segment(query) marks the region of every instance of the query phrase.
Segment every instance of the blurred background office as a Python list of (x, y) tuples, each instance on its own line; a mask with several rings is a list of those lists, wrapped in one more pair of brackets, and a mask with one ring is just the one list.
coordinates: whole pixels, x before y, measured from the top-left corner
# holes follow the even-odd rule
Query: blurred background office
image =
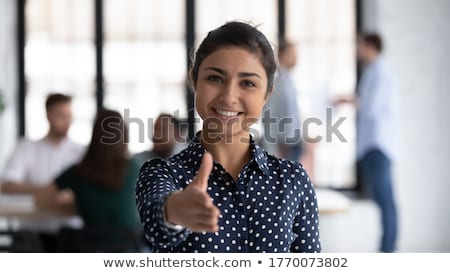
[[(17, 142), (23, 137), (35, 140), (42, 138), (48, 130), (44, 104), (48, 94), (56, 90), (72, 97), (73, 122), (69, 134), (70, 138), (85, 146), (89, 143), (93, 123), (97, 110), (106, 107), (120, 112), (129, 127), (129, 149), (133, 154), (152, 149), (152, 135), (148, 133), (160, 113), (169, 113), (186, 125), (188, 138), (201, 126), (193, 109), (193, 97), (186, 80), (192, 50), (209, 30), (231, 20), (252, 21), (272, 41), (275, 49), (280, 39), (287, 38), (295, 44), (299, 59), (291, 74), (299, 91), (297, 98), (302, 120), (313, 117), (325, 121), (327, 108), (332, 108), (332, 119), (346, 118), (339, 129), (347, 141), (340, 141), (335, 137), (328, 141), (324, 139), (314, 145), (314, 163), (311, 171), (317, 188), (334, 190), (352, 202), (342, 210), (325, 211), (321, 215), (321, 239), (324, 252), (377, 252), (381, 232), (380, 215), (374, 203), (359, 194), (361, 186), (355, 174), (356, 156), (356, 111), (351, 106), (331, 107), (332, 98), (354, 94), (360, 68), (356, 59), (356, 37), (360, 31), (376, 31), (383, 37), (385, 46), (383, 53), (395, 76), (398, 94), (398, 156), (393, 168), (393, 183), (399, 218), (397, 252), (450, 252), (450, 167), (450, 121), (450, 57), (450, 36), (448, 28), (450, 1), (446, 0), (338, 0), (75, 0), (0, 0), (0, 178)], [(3, 229), (21, 229), (11, 224), (16, 217), (9, 214), (2, 218), (0, 213), (0, 238)], [(325, 134), (325, 126), (312, 126), (309, 137)]]

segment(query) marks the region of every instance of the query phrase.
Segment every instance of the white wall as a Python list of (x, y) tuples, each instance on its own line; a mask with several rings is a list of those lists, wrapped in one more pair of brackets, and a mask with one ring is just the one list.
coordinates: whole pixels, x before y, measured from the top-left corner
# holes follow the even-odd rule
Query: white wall
[(0, 0), (0, 91), (6, 103), (6, 108), (4, 112), (0, 113), (0, 175), (1, 176), (4, 165), (11, 152), (15, 145), (17, 133), (17, 121), (16, 106), (17, 82), (16, 49), (16, 1), (12, 0)]
[[(364, 0), (364, 26), (366, 30), (377, 31), (383, 35), (386, 45), (386, 56), (397, 76), (398, 90), (400, 94), (400, 139), (399, 156), (395, 169), (395, 187), (400, 216), (399, 239), (399, 251), (408, 252), (450, 252), (450, 121), (450, 9), (450, 0)], [(325, 251), (375, 251), (373, 237), (379, 233), (379, 228), (364, 223), (373, 223), (374, 210), (359, 204), (350, 214), (337, 219), (323, 216), (322, 226)], [(334, 235), (340, 239), (333, 239), (333, 226), (341, 227), (339, 234)]]
[[(450, 0), (433, 0), (429, 1), (417, 0), (382, 0), (372, 1), (368, 0), (364, 2), (376, 2), (374, 17), (366, 27), (376, 29), (382, 33), (387, 43), (387, 56), (397, 74), (401, 108), (400, 140), (401, 138), (400, 155), (396, 170), (396, 187), (400, 212), (400, 236), (399, 247), (401, 251), (450, 251), (450, 142), (450, 110), (450, 34), (449, 30), (450, 18)], [(365, 10), (366, 15), (371, 10)]]

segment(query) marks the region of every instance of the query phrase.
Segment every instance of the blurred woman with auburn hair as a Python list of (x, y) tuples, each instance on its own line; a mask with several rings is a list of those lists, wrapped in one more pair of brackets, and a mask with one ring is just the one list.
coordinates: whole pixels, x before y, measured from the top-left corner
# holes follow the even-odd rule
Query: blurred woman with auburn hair
[(127, 148), (128, 138), (127, 128), (122, 117), (118, 112), (110, 110), (101, 110), (98, 114), (94, 124), (91, 141), (87, 151), (82, 161), (66, 170), (52, 183), (36, 192), (36, 199), (38, 206), (45, 207), (54, 205), (52, 196), (56, 196), (57, 190), (70, 189), (74, 193), (76, 207), (84, 222), (85, 226), (91, 227), (125, 228), (136, 229), (140, 227), (134, 197), (134, 189), (139, 171), (139, 165), (133, 161), (128, 159), (128, 152)]

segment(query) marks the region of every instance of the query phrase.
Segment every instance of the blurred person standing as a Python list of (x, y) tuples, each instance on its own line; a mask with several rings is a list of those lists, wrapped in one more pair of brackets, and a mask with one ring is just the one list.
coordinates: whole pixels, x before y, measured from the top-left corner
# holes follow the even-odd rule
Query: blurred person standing
[(141, 152), (134, 155), (133, 159), (137, 161), (141, 167), (147, 160), (157, 158), (166, 159), (180, 151), (185, 147), (181, 147), (182, 141), (180, 122), (176, 118), (169, 114), (160, 114), (155, 121), (153, 129), (152, 139), (153, 143), (153, 149)]
[(67, 136), (72, 120), (71, 97), (61, 94), (50, 94), (47, 98), (45, 106), (46, 108), (47, 119), (49, 123), (49, 130), (46, 136), (40, 140), (34, 141), (24, 139), (20, 141), (5, 168), (1, 181), (1, 191), (4, 193), (17, 193), (28, 194), (33, 193), (36, 187), (43, 186), (47, 184), (55, 178), (66, 168), (72, 164), (79, 161), (84, 152), (84, 148), (73, 141)]
[(381, 37), (375, 33), (360, 34), (357, 47), (357, 56), (363, 68), (360, 80), (357, 87), (357, 98), (341, 98), (336, 101), (337, 104), (344, 103), (353, 103), (357, 109), (357, 175), (370, 196), (380, 208), (382, 225), (382, 237), (380, 247), (380, 252), (394, 252), (396, 247), (397, 231), (397, 210), (394, 196), (392, 178), (392, 165), (395, 160), (396, 118), (396, 92), (392, 74), (382, 55), (383, 45)]
[(280, 40), (278, 48), (279, 72), (278, 77), (275, 82), (275, 88), (268, 101), (263, 112), (265, 117), (262, 120), (264, 127), (264, 136), (262, 144), (267, 151), (279, 157), (298, 162), (302, 151), (301, 135), (300, 133), (301, 123), (299, 107), (297, 101), (297, 97), (298, 91), (292, 78), (291, 71), (297, 64), (297, 51), (294, 43), (286, 40)]

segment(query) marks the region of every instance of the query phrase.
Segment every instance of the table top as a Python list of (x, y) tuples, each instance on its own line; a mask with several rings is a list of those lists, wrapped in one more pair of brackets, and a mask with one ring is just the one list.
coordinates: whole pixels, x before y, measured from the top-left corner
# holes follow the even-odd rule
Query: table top
[[(21, 220), (41, 220), (55, 218), (68, 217), (77, 215), (76, 211), (70, 210), (65, 211), (52, 209), (44, 209), (36, 207), (33, 196), (29, 195), (5, 194), (0, 194), (0, 217), (9, 218), (13, 218)], [(319, 207), (319, 212), (321, 215), (328, 214), (344, 213), (350, 210), (351, 206), (351, 200), (340, 192), (323, 188), (315, 188)]]
[(317, 197), (319, 209), (319, 214), (322, 215), (335, 214), (348, 212), (351, 208), (351, 200), (346, 196), (340, 192), (334, 190), (323, 188), (317, 188), (315, 189)]
[(0, 194), (0, 217), (9, 218), (13, 218), (21, 220), (42, 220), (51, 218), (68, 217), (76, 215), (76, 211), (70, 210), (62, 211), (64, 210), (50, 209), (46, 209), (38, 208), (35, 203), (32, 195), (12, 194)]

